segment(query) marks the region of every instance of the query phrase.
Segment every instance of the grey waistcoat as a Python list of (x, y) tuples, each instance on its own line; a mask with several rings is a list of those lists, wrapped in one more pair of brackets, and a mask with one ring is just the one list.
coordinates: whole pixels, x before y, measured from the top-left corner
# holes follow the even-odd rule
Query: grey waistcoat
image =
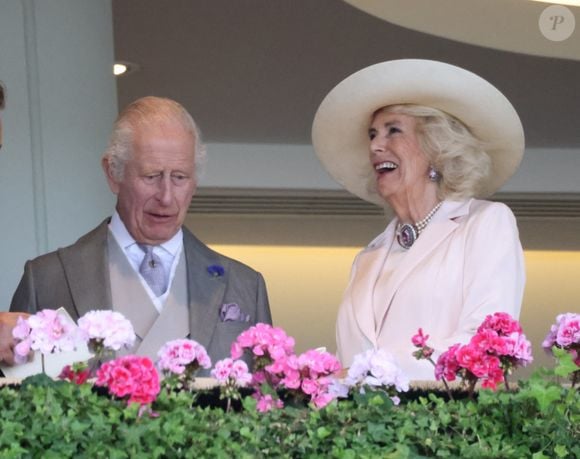
[(137, 338), (134, 348), (121, 354), (129, 353), (147, 356), (156, 362), (158, 350), (168, 341), (185, 338), (189, 335), (189, 316), (185, 254), (181, 254), (169, 292), (167, 296), (161, 313), (158, 312), (141, 281), (140, 276), (132, 267), (121, 248), (110, 232), (108, 238), (109, 270), (113, 310), (117, 311), (124, 315), (133, 325)]

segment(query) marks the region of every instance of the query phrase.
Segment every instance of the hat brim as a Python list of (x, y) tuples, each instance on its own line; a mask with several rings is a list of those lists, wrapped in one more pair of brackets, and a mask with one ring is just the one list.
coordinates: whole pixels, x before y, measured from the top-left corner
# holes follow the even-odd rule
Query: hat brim
[(370, 164), (368, 130), (372, 114), (382, 107), (400, 104), (416, 104), (436, 108), (453, 116), (463, 122), (477, 138), (484, 142), (492, 163), (491, 173), (481, 185), (480, 197), (489, 196), (499, 189), (516, 171), (522, 159), (524, 148), (524, 132), (518, 114), (507, 98), (496, 88), (478, 75), (456, 66), (436, 61), (415, 59), (402, 59), (375, 64), (352, 74), (332, 89), (319, 106), (313, 122), (312, 135), (313, 145), (318, 157), (331, 176), (347, 190), (365, 200), (384, 207), (385, 202), (369, 184), (374, 182), (374, 172)]

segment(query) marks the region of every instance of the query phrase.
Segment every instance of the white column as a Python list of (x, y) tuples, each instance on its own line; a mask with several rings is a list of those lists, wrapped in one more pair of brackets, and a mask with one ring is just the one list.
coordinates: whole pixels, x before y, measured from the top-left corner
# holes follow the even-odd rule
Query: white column
[(117, 112), (116, 89), (112, 69), (114, 57), (111, 1), (103, 0), (0, 0), (0, 77), (7, 89), (7, 102), (4, 117), (4, 144), (0, 154), (0, 310), (7, 309), (26, 260), (73, 242), (111, 212), (114, 203), (100, 169), (100, 159)]

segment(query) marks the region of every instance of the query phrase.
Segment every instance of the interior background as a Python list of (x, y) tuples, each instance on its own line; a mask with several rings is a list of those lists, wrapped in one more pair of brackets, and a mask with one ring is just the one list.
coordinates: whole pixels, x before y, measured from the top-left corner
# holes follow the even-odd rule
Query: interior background
[[(401, 58), (439, 59), (468, 69), (491, 81), (512, 101), (523, 121), (527, 146), (522, 166), (510, 182), (493, 198), (507, 202), (516, 214), (525, 250), (528, 280), (522, 314), (523, 326), (536, 347), (536, 362), (546, 362), (538, 346), (558, 312), (580, 311), (580, 100), (580, 12), (572, 6), (578, 27), (565, 42), (551, 42), (541, 35), (537, 21), (546, 4), (514, 0), (442, 0), (437, 12), (428, 0), (386, 1), (399, 16), (389, 23), (339, 0), (0, 0), (0, 78), (8, 87), (7, 112), (3, 115), (5, 144), (0, 154), (0, 214), (2, 218), (0, 308), (6, 310), (26, 260), (72, 242), (110, 214), (114, 202), (98, 165), (118, 109), (134, 99), (149, 94), (171, 97), (185, 104), (201, 127), (209, 152), (209, 163), (197, 197), (193, 201), (186, 225), (212, 246), (259, 269), (266, 277), (275, 323), (296, 336), (299, 350), (323, 345), (334, 351), (334, 320), (354, 254), (384, 228), (387, 219), (376, 209), (346, 194), (328, 177), (316, 159), (310, 143), (310, 125), (319, 102), (334, 85), (356, 70), (379, 61)], [(443, 38), (459, 30), (473, 38), (481, 26), (494, 36), (531, 44), (529, 54)], [(140, 69), (115, 80), (110, 71), (114, 59), (137, 63)], [(429, 33), (399, 25), (403, 20), (430, 25)]]

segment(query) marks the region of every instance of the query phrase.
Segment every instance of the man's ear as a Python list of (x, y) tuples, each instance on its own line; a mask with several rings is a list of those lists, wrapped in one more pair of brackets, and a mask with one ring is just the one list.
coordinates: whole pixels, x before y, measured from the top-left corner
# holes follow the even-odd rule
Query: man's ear
[(110, 189), (114, 194), (118, 194), (119, 190), (119, 184), (116, 180), (110, 163), (109, 158), (103, 157), (101, 163), (104, 172)]

